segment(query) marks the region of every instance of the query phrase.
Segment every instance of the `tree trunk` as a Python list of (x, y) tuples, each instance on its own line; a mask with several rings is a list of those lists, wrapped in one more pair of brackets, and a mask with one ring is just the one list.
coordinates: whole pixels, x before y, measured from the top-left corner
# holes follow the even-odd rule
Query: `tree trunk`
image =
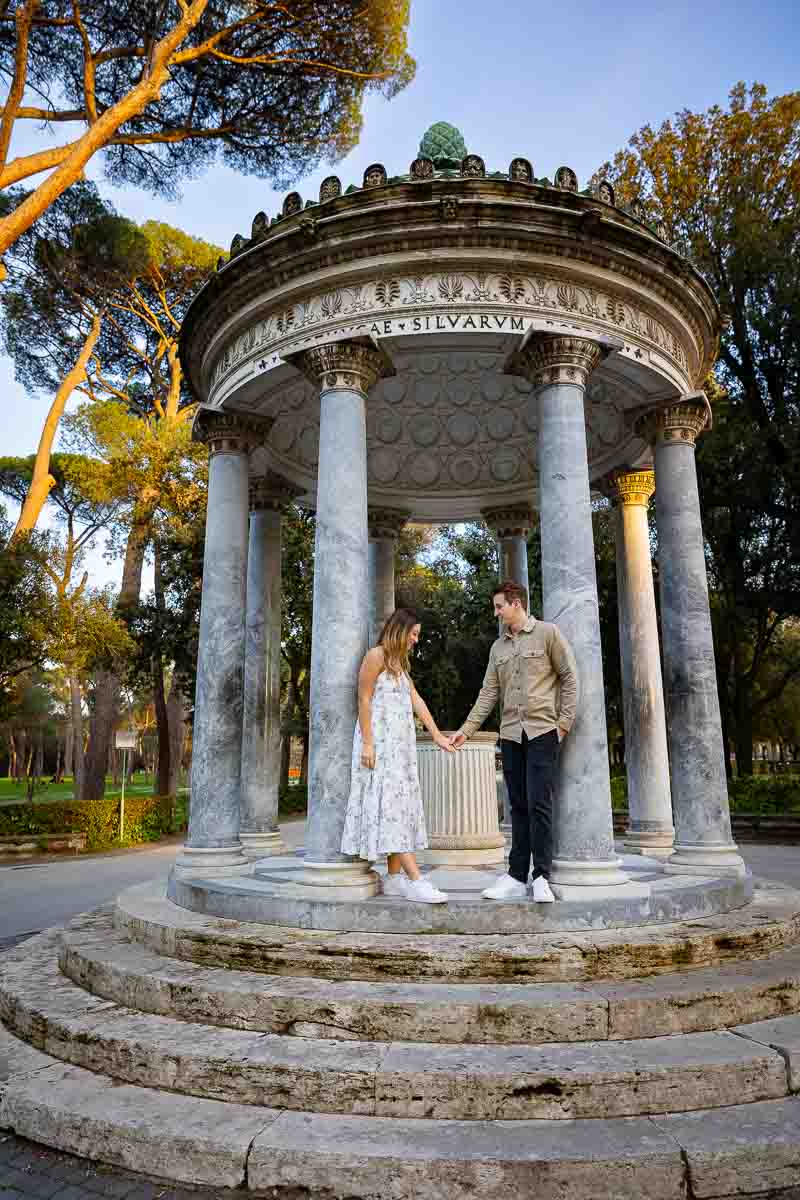
[[(85, 770), (85, 798), (92, 800), (101, 799), (105, 792), (108, 752), (119, 717), (119, 702), (122, 683), (121, 671), (113, 669), (99, 671), (95, 676), (94, 704), (90, 721), (89, 742)], [(122, 580), (117, 606), (117, 614), (123, 617), (139, 602), (145, 551), (149, 540), (154, 502), (149, 500), (135, 511), (132, 525), (127, 541)]]
[(57, 740), (56, 755), (56, 764), (53, 776), (54, 781), (57, 783), (61, 782), (62, 766), (62, 740), (60, 735)]
[(34, 762), (34, 767), (33, 772), (35, 781), (38, 783), (41, 779), (44, 773), (44, 731), (41, 727), (38, 732)]
[(280, 756), (279, 790), (285, 789), (288, 785), (290, 759), (291, 739), (291, 735), (287, 726), (284, 730), (281, 741)]
[(72, 742), (73, 797), (80, 802), (84, 797), (85, 776), (84, 765), (83, 739), (84, 735), (81, 690), (79, 680), (74, 676), (69, 677)]
[(15, 763), (15, 778), (19, 782), (24, 778), (25, 774), (27, 732), (23, 729), (19, 729), (17, 736), (17, 751)]
[(182, 761), (186, 727), (186, 704), (185, 699), (177, 682), (174, 678), (167, 702), (167, 713), (170, 743), (170, 763), (168, 795), (175, 796), (179, 785), (179, 773)]
[(738, 777), (753, 776), (753, 730), (752, 707), (752, 690), (748, 683), (740, 677), (736, 682), (735, 743)]
[(73, 775), (73, 758), (74, 736), (74, 729), (71, 719), (68, 719), (65, 730), (64, 754), (62, 778)]
[(300, 779), (300, 784), (305, 787), (308, 782), (308, 768), (309, 746), (309, 735), (307, 730), (302, 733), (302, 757)]
[[(164, 682), (164, 667), (160, 649), (152, 657), (151, 669), (157, 736), (157, 763), (154, 784), (154, 793), (160, 797), (170, 795), (170, 777), (171, 743)], [(154, 589), (157, 612), (162, 616), (165, 610), (160, 548), (157, 539), (154, 550)]]
[(100, 333), (102, 316), (98, 313), (93, 318), (90, 329), (78, 358), (61, 383), (46, 418), (36, 455), (31, 483), (23, 505), (12, 538), (26, 536), (34, 529), (50, 491), (56, 482), (49, 472), (50, 457), (58, 426), (66, 404), (76, 386), (82, 382), (86, 375), (86, 368)]
[(13, 733), (9, 732), (8, 736), (9, 750), (9, 759), (8, 776), (9, 780), (16, 778), (17, 768), (17, 758), (18, 760), (16, 741)]

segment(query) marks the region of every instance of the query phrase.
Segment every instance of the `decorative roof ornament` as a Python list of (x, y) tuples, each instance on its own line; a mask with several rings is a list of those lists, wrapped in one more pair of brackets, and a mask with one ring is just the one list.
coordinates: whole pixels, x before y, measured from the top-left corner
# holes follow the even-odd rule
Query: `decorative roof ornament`
[(630, 211), (632, 216), (636, 219), (644, 222), (646, 219), (646, 207), (643, 201), (638, 197), (630, 203)]
[(241, 235), (237, 233), (234, 236), (231, 242), (230, 249), (230, 257), (232, 258), (244, 248), (246, 244), (246, 239)]
[(554, 181), (556, 187), (562, 190), (573, 192), (578, 192), (578, 181), (576, 173), (570, 167), (562, 166), (556, 171)]
[(670, 243), (670, 232), (665, 222), (661, 221), (656, 226), (656, 232), (659, 239), (668, 244)]
[(417, 181), (427, 180), (433, 178), (435, 169), (434, 163), (432, 159), (427, 157), (418, 157), (410, 164), (410, 175), (412, 180)]
[(324, 179), (320, 185), (319, 196), (319, 202), (324, 203), (330, 200), (338, 198), (341, 194), (342, 190), (341, 182), (339, 178), (332, 175)]
[(263, 211), (256, 214), (253, 220), (251, 230), (251, 239), (254, 240), (258, 239), (265, 235), (269, 227), (269, 219)]
[(510, 180), (519, 182), (532, 183), (534, 178), (532, 164), (526, 158), (516, 157), (510, 162), (508, 173)]
[(480, 156), (473, 154), (467, 154), (462, 160), (460, 167), (460, 172), (463, 177), (469, 177), (484, 178), (486, 174), (486, 170), (484, 161)]
[(363, 188), (370, 188), (382, 186), (387, 183), (387, 173), (383, 164), (376, 163), (369, 166), (364, 172), (363, 183)]
[(462, 134), (455, 126), (443, 121), (432, 125), (422, 138), (419, 149), (419, 157), (430, 158), (437, 170), (458, 169), (463, 159), (467, 154), (467, 148)]
[(286, 197), (283, 204), (282, 213), (283, 217), (288, 217), (294, 215), (302, 210), (303, 205), (302, 198), (298, 192), (291, 192)]
[(610, 182), (605, 179), (601, 179), (597, 185), (596, 192), (596, 198), (601, 201), (612, 206), (615, 205), (615, 194), (614, 189)]

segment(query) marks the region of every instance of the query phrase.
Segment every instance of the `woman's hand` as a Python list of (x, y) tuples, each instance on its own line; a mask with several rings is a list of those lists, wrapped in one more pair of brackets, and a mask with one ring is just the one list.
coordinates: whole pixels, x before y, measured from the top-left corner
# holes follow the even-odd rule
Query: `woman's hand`
[(370, 769), (374, 769), (376, 760), (376, 755), (374, 743), (370, 742), (364, 742), (362, 746), (361, 759), (361, 766)]
[(433, 735), (433, 742), (441, 749), (449, 753), (455, 753), (455, 747), (451, 744), (450, 740), (438, 731), (437, 733)]

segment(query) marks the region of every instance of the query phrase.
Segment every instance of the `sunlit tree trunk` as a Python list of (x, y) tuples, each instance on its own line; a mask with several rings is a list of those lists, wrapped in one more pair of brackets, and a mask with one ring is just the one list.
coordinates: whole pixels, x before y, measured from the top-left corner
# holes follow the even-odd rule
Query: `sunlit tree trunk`
[(72, 738), (72, 757), (73, 795), (76, 800), (84, 799), (84, 730), (82, 708), (82, 695), (79, 681), (75, 675), (69, 677), (70, 699), (70, 707)]

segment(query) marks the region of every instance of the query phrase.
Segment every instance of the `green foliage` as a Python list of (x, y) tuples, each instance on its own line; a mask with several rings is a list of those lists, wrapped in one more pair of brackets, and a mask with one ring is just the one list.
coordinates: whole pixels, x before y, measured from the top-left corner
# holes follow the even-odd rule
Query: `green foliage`
[(744, 776), (729, 780), (728, 787), (731, 811), (766, 815), (796, 812), (800, 814), (800, 776), (769, 775), (771, 776)]
[(290, 818), (304, 815), (307, 811), (308, 801), (308, 790), (306, 785), (295, 784), (281, 789), (279, 796), (279, 806), (278, 810), (279, 816)]
[[(42, 835), (74, 832), (87, 834), (86, 850), (100, 850), (119, 844), (119, 815), (120, 803), (117, 797), (87, 802), (64, 801), (27, 805), (7, 805), (0, 808), (0, 836)], [(123, 844), (130, 845), (153, 841), (186, 828), (188, 817), (186, 795), (181, 795), (176, 798), (132, 796), (125, 799), (125, 823)]]
[(422, 138), (419, 149), (420, 156), (430, 158), (438, 169), (456, 168), (467, 153), (466, 145), (462, 134), (456, 127), (446, 122), (437, 122), (430, 127)]

